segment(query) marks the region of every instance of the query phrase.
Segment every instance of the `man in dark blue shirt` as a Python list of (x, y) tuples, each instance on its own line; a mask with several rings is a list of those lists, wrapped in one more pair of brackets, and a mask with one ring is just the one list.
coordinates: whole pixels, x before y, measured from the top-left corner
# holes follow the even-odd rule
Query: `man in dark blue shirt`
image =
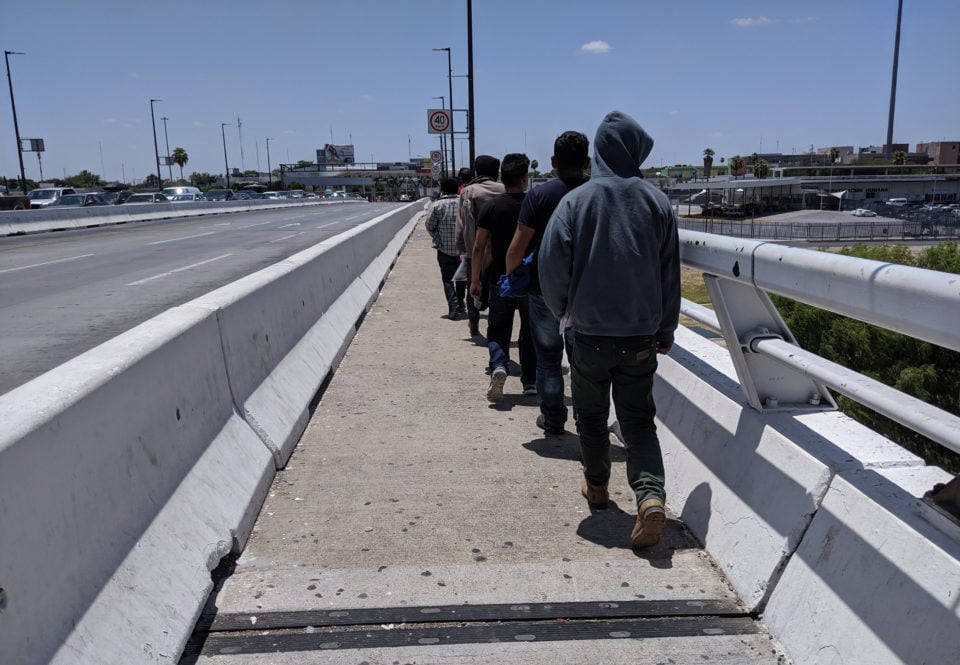
[(508, 373), (509, 351), (515, 311), (520, 314), (519, 355), (521, 370), (521, 380), (525, 394), (533, 393), (536, 373), (536, 359), (530, 334), (528, 330), (526, 297), (514, 298), (500, 296), (497, 283), (505, 273), (506, 254), (514, 234), (528, 180), (529, 159), (524, 154), (512, 153), (505, 156), (501, 165), (500, 179), (506, 192), (484, 201), (476, 218), (477, 229), (471, 264), (472, 269), (470, 295), (478, 299), (482, 292), (481, 274), (487, 261), (483, 257), (489, 257), (489, 263), (485, 270), (489, 291), (489, 304), (487, 342), (489, 357), (490, 384), (487, 393), (487, 400), (498, 403), (503, 397), (503, 387)]
[[(551, 163), (558, 177), (530, 191), (522, 203), (516, 231), (506, 255), (506, 273), (510, 273), (518, 267), (525, 256), (534, 253), (527, 299), (531, 334), (537, 359), (536, 387), (542, 403), (536, 425), (549, 434), (563, 434), (568, 410), (564, 403), (564, 382), (562, 372), (562, 361), (565, 339), (559, 332), (559, 323), (544, 302), (539, 283), (537, 254), (543, 234), (551, 215), (565, 194), (586, 182), (583, 174), (590, 164), (588, 139), (583, 133), (567, 130), (556, 139)], [(566, 347), (570, 349), (570, 340), (566, 340)]]

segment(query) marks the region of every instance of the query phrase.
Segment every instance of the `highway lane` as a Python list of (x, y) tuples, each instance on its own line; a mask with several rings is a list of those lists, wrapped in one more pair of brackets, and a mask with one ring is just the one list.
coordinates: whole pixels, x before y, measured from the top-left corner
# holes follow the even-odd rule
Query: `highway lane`
[(306, 248), (396, 208), (396, 204), (344, 203), (177, 219), (26, 236), (0, 238), (0, 395), (159, 313), (282, 260)]

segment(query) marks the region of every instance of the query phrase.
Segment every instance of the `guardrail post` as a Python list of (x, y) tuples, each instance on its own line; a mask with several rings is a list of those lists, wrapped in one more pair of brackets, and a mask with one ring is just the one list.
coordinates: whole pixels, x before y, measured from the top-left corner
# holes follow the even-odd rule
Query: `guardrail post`
[(835, 409), (836, 405), (827, 388), (798, 370), (756, 353), (752, 346), (757, 340), (773, 338), (783, 339), (796, 346), (797, 342), (766, 293), (752, 286), (704, 273), (704, 280), (743, 391), (750, 405), (759, 411), (782, 410), (818, 410)]

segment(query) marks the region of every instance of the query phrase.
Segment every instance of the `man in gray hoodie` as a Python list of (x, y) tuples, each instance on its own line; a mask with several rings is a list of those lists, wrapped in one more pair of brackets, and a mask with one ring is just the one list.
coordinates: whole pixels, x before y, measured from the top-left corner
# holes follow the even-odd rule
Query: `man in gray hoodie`
[(629, 116), (616, 110), (607, 115), (596, 132), (591, 180), (564, 196), (547, 225), (539, 256), (539, 274), (544, 301), (565, 327), (572, 328), (574, 338), (571, 371), (572, 394), (578, 410), (577, 424), (584, 475), (581, 491), (593, 507), (605, 507), (609, 500), (607, 487), (610, 475), (608, 420), (611, 385), (614, 404), (627, 451), (627, 479), (635, 495), (639, 514), (631, 535), (632, 547), (648, 547), (659, 542), (665, 519), (664, 467), (654, 421), (655, 411), (652, 389), (658, 354), (669, 351), (679, 319), (680, 291), (680, 260), (676, 217), (665, 195), (643, 179), (640, 166), (653, 148), (653, 139)]

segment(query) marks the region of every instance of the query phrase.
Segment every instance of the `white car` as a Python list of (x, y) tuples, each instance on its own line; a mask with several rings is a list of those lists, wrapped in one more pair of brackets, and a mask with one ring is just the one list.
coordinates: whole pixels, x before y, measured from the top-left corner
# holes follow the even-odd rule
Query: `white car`
[(877, 216), (877, 213), (873, 211), (868, 209), (859, 208), (852, 211), (852, 216), (865, 217), (873, 217)]

